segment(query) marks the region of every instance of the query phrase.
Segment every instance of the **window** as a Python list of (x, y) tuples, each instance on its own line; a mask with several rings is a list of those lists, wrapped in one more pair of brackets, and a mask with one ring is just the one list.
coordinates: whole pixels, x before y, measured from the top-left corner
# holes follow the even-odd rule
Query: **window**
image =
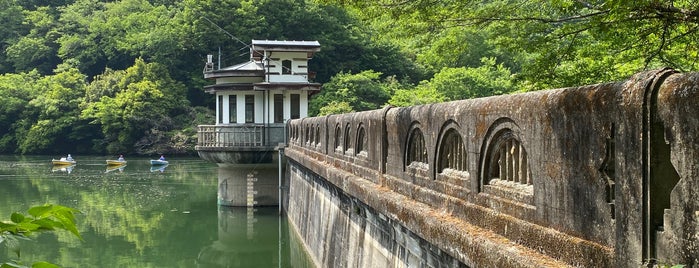
[(336, 127), (335, 131), (334, 140), (334, 146), (335, 150), (342, 150), (341, 143), (340, 144), (341, 134), (342, 134), (340, 125), (338, 124)]
[(274, 123), (283, 123), (283, 94), (274, 94)]
[(229, 95), (229, 123), (237, 123), (237, 96), (235, 95)]
[(316, 144), (320, 144), (321, 142), (320, 129), (320, 125), (317, 125), (316, 128), (315, 137), (316, 135)]
[(439, 165), (438, 172), (442, 172), (446, 169), (451, 169), (461, 171), (466, 171), (467, 155), (463, 142), (458, 132), (454, 129), (449, 129), (444, 135), (440, 144), (439, 157)]
[(282, 74), (291, 74), (292, 72), (292, 61), (290, 60), (283, 60), (282, 63)]
[(296, 119), (300, 118), (300, 94), (290, 94), (290, 101), (291, 119)]
[(532, 181), (529, 172), (526, 152), (521, 143), (508, 128), (499, 134), (494, 143), (491, 144), (486, 161), (486, 177), (484, 183), (491, 184), (493, 180), (497, 180), (526, 185), (531, 185)]
[(407, 152), (406, 165), (410, 165), (414, 162), (419, 163), (423, 163), (428, 164), (427, 152), (423, 135), (419, 128), (414, 128), (410, 134), (408, 143), (407, 148)]
[(350, 133), (350, 124), (347, 124), (345, 129), (344, 138), (344, 147), (345, 151), (350, 150), (351, 146)]
[(224, 96), (220, 95), (218, 97), (218, 105), (217, 103), (218, 109), (218, 123), (222, 124), (223, 122), (223, 97)]
[(255, 95), (245, 95), (245, 123), (254, 123), (255, 117), (254, 112), (255, 114), (254, 107)]
[(365, 145), (366, 141), (366, 137), (364, 127), (360, 125), (359, 129), (358, 127), (357, 135), (356, 148), (355, 153), (359, 153), (364, 151), (366, 150)]

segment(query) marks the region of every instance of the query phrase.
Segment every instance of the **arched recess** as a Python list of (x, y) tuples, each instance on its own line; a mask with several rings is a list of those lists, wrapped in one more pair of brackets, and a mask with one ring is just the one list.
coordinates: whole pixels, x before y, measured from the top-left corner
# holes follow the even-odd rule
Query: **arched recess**
[(438, 144), (435, 162), (435, 169), (436, 175), (448, 171), (460, 171), (467, 172), (467, 154), (466, 147), (459, 130), (460, 126), (454, 121), (449, 120), (441, 129)]
[(356, 140), (355, 143), (355, 154), (359, 155), (361, 154), (365, 156), (366, 156), (367, 152), (367, 148), (366, 145), (367, 141), (366, 132), (363, 124), (360, 123), (357, 128)]
[(526, 147), (526, 141), (522, 139), (520, 127), (510, 118), (500, 118), (493, 123), (486, 134), (486, 137), (481, 148), (479, 191), (495, 195), (501, 195), (500, 197), (516, 201), (533, 205), (534, 181), (531, 174)]
[(315, 140), (316, 138), (315, 144), (316, 146), (320, 146), (322, 141), (320, 133), (320, 124), (318, 124), (317, 126), (316, 124), (315, 135)]
[(342, 131), (340, 123), (336, 124), (334, 136), (334, 147), (333, 147), (336, 152), (339, 151), (341, 152), (342, 150), (341, 143)]
[(428, 169), (429, 160), (428, 159), (427, 148), (425, 142), (424, 136), (421, 130), (419, 123), (414, 123), (411, 127), (406, 138), (406, 149), (404, 159), (404, 170), (410, 166), (424, 169)]
[(352, 149), (351, 146), (351, 124), (349, 123), (347, 123), (345, 127), (345, 130), (343, 140), (343, 146), (346, 153), (350, 150)]

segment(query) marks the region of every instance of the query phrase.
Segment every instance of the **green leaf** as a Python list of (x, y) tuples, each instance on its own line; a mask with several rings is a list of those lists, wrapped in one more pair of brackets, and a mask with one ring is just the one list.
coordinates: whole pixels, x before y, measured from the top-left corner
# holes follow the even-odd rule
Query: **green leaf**
[(40, 229), (53, 230), (54, 230), (56, 226), (61, 226), (61, 223), (48, 218), (41, 218), (43, 219), (38, 219), (31, 222), (40, 226)]
[(43, 262), (37, 262), (32, 265), (32, 268), (59, 268), (61, 267), (54, 264), (41, 261)]
[(27, 268), (26, 266), (18, 264), (13, 262), (8, 262), (10, 263), (2, 263), (0, 266), (0, 268)]
[(16, 213), (12, 213), (11, 218), (12, 221), (16, 223), (20, 223), (20, 222), (24, 221), (25, 217), (23, 214), (15, 212)]
[(38, 218), (42, 217), (52, 209), (52, 205), (45, 205), (41, 206), (35, 206), (29, 209), (28, 212), (30, 215), (36, 218)]

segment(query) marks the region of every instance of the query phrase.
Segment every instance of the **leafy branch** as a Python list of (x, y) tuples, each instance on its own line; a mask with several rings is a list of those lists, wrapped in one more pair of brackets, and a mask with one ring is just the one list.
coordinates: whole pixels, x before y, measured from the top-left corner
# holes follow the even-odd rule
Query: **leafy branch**
[[(22, 256), (19, 245), (19, 241), (24, 240), (30, 240), (31, 235), (47, 231), (63, 230), (68, 231), (77, 237), (81, 240), (83, 240), (75, 225), (75, 214), (80, 212), (75, 209), (59, 205), (45, 204), (47, 205), (36, 206), (29, 209), (26, 215), (18, 212), (13, 213), (9, 221), (0, 221), (0, 244), (5, 244), (11, 251), (15, 253), (18, 259)], [(27, 267), (17, 260), (13, 260), (8, 262), (0, 263), (0, 268), (19, 267)], [(59, 266), (46, 262), (36, 262), (30, 267), (37, 268), (51, 268)]]

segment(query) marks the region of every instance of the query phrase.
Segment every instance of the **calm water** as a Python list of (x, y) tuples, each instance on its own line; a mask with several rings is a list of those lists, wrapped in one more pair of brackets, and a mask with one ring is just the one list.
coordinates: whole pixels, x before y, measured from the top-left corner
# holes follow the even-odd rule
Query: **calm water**
[[(76, 166), (66, 169), (56, 169), (50, 163), (51, 156), (0, 156), (0, 220), (8, 220), (13, 211), (25, 212), (29, 207), (46, 203), (58, 204), (75, 208), (83, 212), (77, 216), (77, 224), (84, 242), (66, 232), (44, 233), (21, 245), (22, 254), (20, 259), (26, 263), (42, 260), (58, 264), (64, 267), (307, 267), (311, 266), (296, 237), (288, 228), (286, 218), (278, 216), (277, 208), (230, 208), (217, 206), (217, 166), (196, 158), (169, 158), (170, 164), (163, 169), (152, 168), (146, 158), (127, 158), (128, 164), (121, 169), (109, 170), (105, 164), (106, 157), (88, 157), (74, 156), (78, 162)], [(0, 262), (15, 257), (4, 246), (0, 246)]]

